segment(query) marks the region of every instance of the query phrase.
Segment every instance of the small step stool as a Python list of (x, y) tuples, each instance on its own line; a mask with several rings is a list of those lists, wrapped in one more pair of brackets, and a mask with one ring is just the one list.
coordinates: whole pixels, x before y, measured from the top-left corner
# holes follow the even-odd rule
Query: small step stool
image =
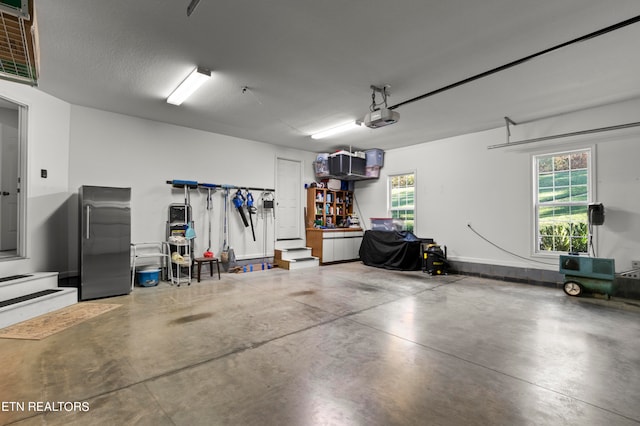
[(203, 263), (208, 263), (209, 265), (210, 276), (213, 277), (213, 263), (215, 262), (217, 267), (217, 271), (219, 280), (221, 280), (219, 259), (212, 257), (199, 257), (194, 259), (197, 266), (196, 270), (197, 282), (201, 282), (201, 269)]

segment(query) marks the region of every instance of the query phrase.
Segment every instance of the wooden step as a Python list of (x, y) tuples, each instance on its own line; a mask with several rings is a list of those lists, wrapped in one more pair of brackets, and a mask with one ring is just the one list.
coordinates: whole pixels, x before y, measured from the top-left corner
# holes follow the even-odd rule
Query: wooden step
[(298, 269), (318, 267), (319, 265), (319, 258), (311, 256), (309, 257), (305, 257), (294, 259), (281, 259), (277, 260), (277, 265), (281, 268), (289, 270), (294, 270)]
[(306, 257), (312, 257), (312, 249), (308, 247), (295, 247), (297, 248), (279, 249), (275, 250), (274, 259), (288, 260)]

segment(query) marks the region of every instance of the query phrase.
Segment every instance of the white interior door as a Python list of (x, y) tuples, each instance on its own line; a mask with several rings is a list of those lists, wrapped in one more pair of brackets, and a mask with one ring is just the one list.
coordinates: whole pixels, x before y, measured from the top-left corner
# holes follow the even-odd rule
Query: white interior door
[(1, 130), (0, 135), (1, 154), (0, 175), (1, 182), (0, 189), (0, 250), (15, 250), (17, 247), (17, 221), (18, 201), (17, 190), (18, 186), (17, 182), (18, 166), (18, 129), (7, 126), (0, 126)]
[(282, 240), (299, 239), (303, 238), (302, 201), (302, 179), (301, 175), (302, 169), (301, 161), (277, 158), (276, 171), (276, 240)]

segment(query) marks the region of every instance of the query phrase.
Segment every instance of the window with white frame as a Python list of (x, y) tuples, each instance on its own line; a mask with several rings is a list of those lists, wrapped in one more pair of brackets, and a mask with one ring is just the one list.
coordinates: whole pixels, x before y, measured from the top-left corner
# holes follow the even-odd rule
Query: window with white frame
[(536, 241), (536, 253), (553, 252), (570, 252), (585, 253), (589, 250), (588, 205), (592, 200), (591, 177), (591, 149), (581, 150), (534, 156), (534, 210)]
[(403, 221), (405, 230), (413, 232), (415, 227), (415, 173), (403, 174), (389, 176), (389, 208), (390, 214), (393, 219), (399, 219)]

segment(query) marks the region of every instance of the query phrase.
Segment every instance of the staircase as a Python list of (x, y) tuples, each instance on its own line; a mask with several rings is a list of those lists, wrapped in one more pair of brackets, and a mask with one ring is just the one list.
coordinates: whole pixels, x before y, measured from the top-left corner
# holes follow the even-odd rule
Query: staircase
[(274, 262), (281, 268), (291, 270), (306, 268), (319, 267), (319, 258), (311, 255), (311, 248), (305, 247), (301, 247), (297, 248), (275, 249)]
[(0, 329), (76, 303), (78, 302), (77, 288), (65, 287), (58, 287), (58, 273), (34, 273), (0, 278)]

